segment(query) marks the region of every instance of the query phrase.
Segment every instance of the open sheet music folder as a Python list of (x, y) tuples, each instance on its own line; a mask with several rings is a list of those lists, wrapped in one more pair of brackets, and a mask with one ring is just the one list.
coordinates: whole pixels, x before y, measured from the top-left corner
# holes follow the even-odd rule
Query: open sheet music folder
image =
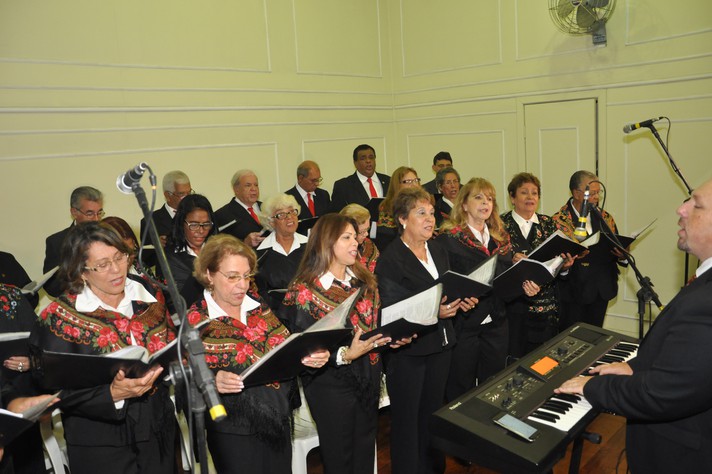
[(347, 326), (348, 316), (356, 302), (362, 296), (365, 286), (351, 295), (332, 311), (301, 333), (291, 334), (286, 340), (263, 356), (240, 374), (241, 379), (246, 386), (262, 385), (294, 377), (307, 368), (301, 362), (302, 358), (320, 350), (327, 350), (332, 351), (344, 341), (348, 341), (352, 332), (352, 328)]
[(377, 328), (362, 335), (360, 339), (365, 340), (379, 334), (385, 337), (391, 337), (393, 341), (408, 337), (432, 326), (437, 324), (441, 297), (443, 289), (442, 284), (437, 284), (423, 291), (401, 301), (381, 309), (381, 325)]

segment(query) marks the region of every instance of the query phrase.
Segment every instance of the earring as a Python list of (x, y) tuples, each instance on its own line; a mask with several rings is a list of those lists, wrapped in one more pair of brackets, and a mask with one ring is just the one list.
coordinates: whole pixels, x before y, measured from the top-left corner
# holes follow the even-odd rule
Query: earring
[(405, 231), (407, 227), (407, 223), (403, 223), (402, 226), (404, 231)]

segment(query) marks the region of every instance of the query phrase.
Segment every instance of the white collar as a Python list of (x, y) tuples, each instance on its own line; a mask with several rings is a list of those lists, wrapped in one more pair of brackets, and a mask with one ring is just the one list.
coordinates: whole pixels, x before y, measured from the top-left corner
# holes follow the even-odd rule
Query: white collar
[(166, 203), (165, 203), (164, 207), (165, 209), (169, 214), (172, 219), (174, 219), (177, 212), (177, 209), (175, 209), (170, 206)]
[(527, 220), (520, 216), (516, 211), (512, 210), (512, 216), (516, 223), (521, 227), (522, 225), (529, 224), (535, 224), (533, 223), (539, 224), (538, 214), (534, 213), (531, 219)]
[[(217, 304), (211, 294), (206, 290), (204, 290), (203, 295), (207, 304), (208, 316), (211, 320), (219, 318), (219, 317), (228, 316), (226, 312)], [(247, 312), (251, 311), (259, 307), (260, 303), (249, 296), (245, 294), (240, 310), (240, 319), (243, 324), (246, 324), (246, 318)]]
[(696, 271), (696, 275), (698, 278), (712, 267), (712, 257), (710, 257), (703, 261), (700, 265)]
[[(362, 183), (366, 183), (369, 178), (362, 174), (358, 171), (356, 171), (356, 175), (360, 178), (359, 179)], [(380, 184), (380, 180), (379, 180), (376, 172), (374, 171), (373, 177), (372, 175), (371, 178), (373, 182), (374, 182), (378, 181)]]
[(347, 286), (350, 286), (350, 280), (355, 276), (349, 267), (346, 267), (346, 280), (340, 280), (333, 275), (330, 271), (328, 271), (318, 279), (325, 290), (329, 290), (335, 280), (336, 280)]
[(257, 250), (262, 250), (271, 248), (276, 252), (281, 254), (287, 256), (304, 244), (308, 241), (307, 237), (297, 233), (294, 234), (294, 239), (291, 248), (285, 252), (285, 250), (282, 245), (277, 242), (276, 237), (276, 232), (271, 232), (261, 243), (257, 248)]
[[(187, 245), (183, 248), (185, 248), (185, 252), (189, 255), (197, 258), (198, 256), (198, 254), (188, 245)], [(204, 247), (204, 242), (203, 245)], [(202, 245), (201, 248), (202, 250)]]
[(299, 186), (299, 184), (296, 184), (295, 187), (298, 192), (305, 202), (307, 202), (307, 195), (310, 194), (315, 197), (315, 191), (309, 192), (308, 192)]
[(247, 210), (247, 209), (252, 208), (255, 212), (259, 212), (261, 210), (260, 209), (256, 202), (252, 205), (250, 206), (244, 203), (236, 197), (234, 199), (236, 203), (237, 203)]
[(442, 200), (443, 201), (447, 204), (452, 208), (454, 207), (454, 203), (448, 199), (443, 195)]
[(153, 303), (157, 301), (155, 297), (149, 293), (145, 287), (132, 279), (126, 278), (123, 298), (117, 307), (113, 307), (103, 302), (91, 289), (88, 285), (85, 285), (81, 293), (77, 294), (75, 307), (78, 312), (87, 313), (93, 312), (99, 309), (100, 307), (106, 310), (116, 311), (128, 317), (133, 316), (133, 308), (131, 303), (134, 301), (141, 301), (147, 303)]
[(483, 232), (479, 231), (472, 226), (467, 224), (470, 229), (475, 237), (486, 247), (488, 246), (489, 242), (490, 236), (487, 224), (485, 222)]

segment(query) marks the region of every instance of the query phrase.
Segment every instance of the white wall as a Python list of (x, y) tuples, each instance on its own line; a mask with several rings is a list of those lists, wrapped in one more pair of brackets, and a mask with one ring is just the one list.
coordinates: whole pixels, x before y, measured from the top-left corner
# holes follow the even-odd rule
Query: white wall
[[(645, 131), (623, 136), (620, 128), (627, 122), (665, 115), (673, 120), (669, 146), (693, 187), (712, 175), (708, 155), (712, 109), (712, 4), (703, 0), (691, 0), (684, 5), (660, 0), (620, 0), (608, 25), (608, 46), (593, 47), (589, 36), (575, 37), (559, 32), (549, 18), (548, 2), (537, 0), (341, 0), (334, 2), (311, 0), (207, 0), (203, 2), (66, 0), (62, 2), (0, 0), (0, 198), (6, 210), (0, 248), (14, 253), (32, 276), (40, 273), (46, 236), (69, 225), (68, 198), (73, 187), (89, 183), (106, 192), (105, 210), (138, 225), (139, 211), (132, 196), (120, 195), (113, 184), (118, 173), (146, 160), (159, 176), (171, 169), (183, 169), (217, 208), (230, 198), (229, 178), (237, 168), (253, 167), (260, 177), (263, 198), (292, 186), (296, 164), (306, 158), (320, 162), (328, 191), (335, 179), (352, 172), (351, 150), (360, 143), (370, 143), (378, 150), (378, 170), (388, 172), (405, 163), (415, 167), (429, 180), (432, 155), (443, 149), (451, 151), (463, 176), (488, 176), (499, 188), (501, 202), (506, 202), (503, 187), (511, 175), (528, 167), (524, 141), (524, 104), (594, 97), (598, 102), (598, 171), (608, 185), (609, 207), (626, 233), (658, 216), (655, 230), (634, 248), (641, 270), (652, 278), (664, 302), (669, 300), (682, 282), (681, 254), (675, 249), (675, 209), (686, 193), (670, 171), (657, 143)], [(617, 303), (611, 308), (606, 325), (634, 333), (635, 285), (627, 273)], [(560, 157), (564, 175), (575, 170), (570, 157)], [(567, 183), (543, 183), (544, 191), (565, 188)]]

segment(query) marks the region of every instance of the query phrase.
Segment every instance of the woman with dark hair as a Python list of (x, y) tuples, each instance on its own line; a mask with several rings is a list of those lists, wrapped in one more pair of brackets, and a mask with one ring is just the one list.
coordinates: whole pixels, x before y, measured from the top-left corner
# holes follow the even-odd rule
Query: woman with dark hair
[(380, 252), (374, 243), (369, 237), (369, 232), (371, 227), (370, 214), (368, 210), (359, 204), (353, 203), (344, 207), (339, 213), (352, 219), (358, 224), (358, 233), (357, 237), (359, 257), (360, 263), (370, 271), (374, 272), (375, 268)]
[[(43, 311), (31, 335), (31, 344), (38, 350), (97, 355), (109, 354), (130, 345), (142, 345), (152, 354), (176, 338), (167, 315), (163, 294), (147, 280), (127, 274), (129, 249), (113, 229), (101, 223), (88, 222), (72, 226), (62, 245), (59, 278), (67, 284), (67, 290)], [(174, 469), (175, 413), (166, 386), (158, 382), (163, 370), (159, 367), (150, 369), (142, 378), (131, 379), (121, 369), (111, 383), (83, 390), (62, 389), (61, 404), (64, 433), (67, 444), (70, 469), (74, 474), (101, 472), (123, 474), (130, 472), (143, 473), (172, 473)]]
[(120, 236), (130, 251), (129, 254), (129, 270), (130, 272), (138, 275), (145, 272), (146, 270), (145, 266), (139, 264), (138, 259), (139, 242), (129, 224), (122, 218), (114, 216), (104, 217), (102, 222), (112, 227)]
[(379, 334), (361, 341), (361, 335), (377, 327), (380, 304), (375, 277), (358, 260), (357, 224), (349, 218), (338, 214), (326, 214), (320, 218), (312, 230), (300, 267), (283, 302), (280, 317), (288, 322), (291, 331), (303, 331), (330, 312), (353, 293), (364, 287), (364, 291), (355, 304), (349, 316), (349, 323), (354, 329), (354, 335), (350, 345), (341, 347), (331, 356), (329, 364), (320, 370), (302, 375), (304, 390), (319, 436), (325, 473), (373, 473), (381, 367), (380, 356), (372, 349), (390, 342), (390, 338), (384, 338)]
[(294, 197), (288, 194), (279, 194), (268, 199), (261, 205), (262, 221), (266, 228), (272, 231), (259, 245), (256, 250), (260, 264), (255, 280), (260, 294), (274, 312), (278, 309), (284, 297), (286, 289), (296, 273), (306, 245), (307, 237), (297, 233), (298, 217), (301, 208)]
[[(438, 240), (447, 250), (451, 268), (458, 273), (468, 274), (481, 263), (493, 255), (498, 254), (497, 274), (511, 266), (512, 258), (510, 238), (499, 216), (494, 186), (484, 178), (473, 178), (462, 187), (454, 203), (450, 219), (443, 224)], [(447, 400), (453, 400), (504, 368), (508, 351), (508, 329), (504, 301), (491, 294), (481, 298), (478, 305), (455, 318), (454, 324), (458, 342), (454, 350), (447, 387)], [(526, 281), (523, 286), (528, 297), (536, 294), (540, 288), (532, 282)]]
[(459, 173), (453, 167), (446, 167), (439, 170), (436, 175), (435, 182), (437, 189), (440, 193), (436, 198), (435, 208), (436, 210), (436, 223), (439, 228), (444, 220), (448, 219), (455, 199), (460, 189), (461, 182)]
[[(202, 300), (191, 308), (188, 314), (188, 322), (193, 325), (208, 321), (207, 326), (201, 330), (208, 365), (215, 373), (216, 386), (227, 409), (228, 418), (217, 424), (207, 417), (208, 446), (218, 473), (260, 474), (291, 473), (291, 405), (289, 396), (295, 394), (292, 381), (245, 388), (239, 375), (289, 336), (289, 332), (271, 311), (269, 307), (252, 288), (251, 279), (257, 269), (257, 259), (254, 250), (233, 236), (222, 233), (208, 241), (195, 261), (195, 276), (205, 288)], [(320, 351), (302, 359), (304, 366), (312, 368), (322, 367), (329, 358), (329, 351)]]
[(377, 224), (376, 245), (382, 252), (397, 236), (397, 226), (393, 214), (392, 205), (395, 197), (401, 189), (420, 187), (420, 179), (417, 174), (416, 170), (410, 167), (401, 166), (393, 172), (386, 196), (379, 206), (379, 216)]
[[(522, 172), (514, 176), (508, 186), (508, 193), (514, 209), (501, 215), (504, 226), (511, 238), (514, 263), (524, 258), (558, 229), (551, 217), (536, 213), (541, 193), (541, 185), (539, 179), (531, 173)], [(534, 296), (522, 296), (509, 303), (507, 307), (507, 316), (509, 323), (509, 352), (513, 357), (520, 358), (557, 334), (559, 323), (559, 302), (556, 283), (552, 282), (541, 288), (540, 292)], [(561, 270), (565, 270), (573, 264), (574, 260), (570, 255), (564, 255), (566, 261)]]
[(205, 196), (198, 194), (191, 194), (181, 200), (173, 221), (173, 227), (165, 248), (167, 261), (181, 296), (185, 299), (187, 308), (201, 299), (203, 287), (193, 276), (194, 261), (209, 237), (217, 234), (212, 206)]
[[(443, 472), (445, 467), (445, 456), (431, 447), (428, 425), (431, 414), (443, 405), (448, 371), (455, 337), (450, 319), (460, 310), (466, 310), (478, 303), (474, 298), (458, 299), (451, 301), (444, 298), (440, 305), (438, 325), (419, 333), (410, 346), (398, 349), (386, 354), (386, 381), (391, 404), (391, 464), (393, 473)], [(433, 285), (436, 279), (449, 269), (448, 257), (444, 249), (431, 240), (435, 226), (435, 217), (432, 196), (420, 187), (413, 189), (404, 189), (395, 197), (392, 208), (399, 236), (381, 255), (375, 270), (384, 304), (388, 306), (425, 290)]]

